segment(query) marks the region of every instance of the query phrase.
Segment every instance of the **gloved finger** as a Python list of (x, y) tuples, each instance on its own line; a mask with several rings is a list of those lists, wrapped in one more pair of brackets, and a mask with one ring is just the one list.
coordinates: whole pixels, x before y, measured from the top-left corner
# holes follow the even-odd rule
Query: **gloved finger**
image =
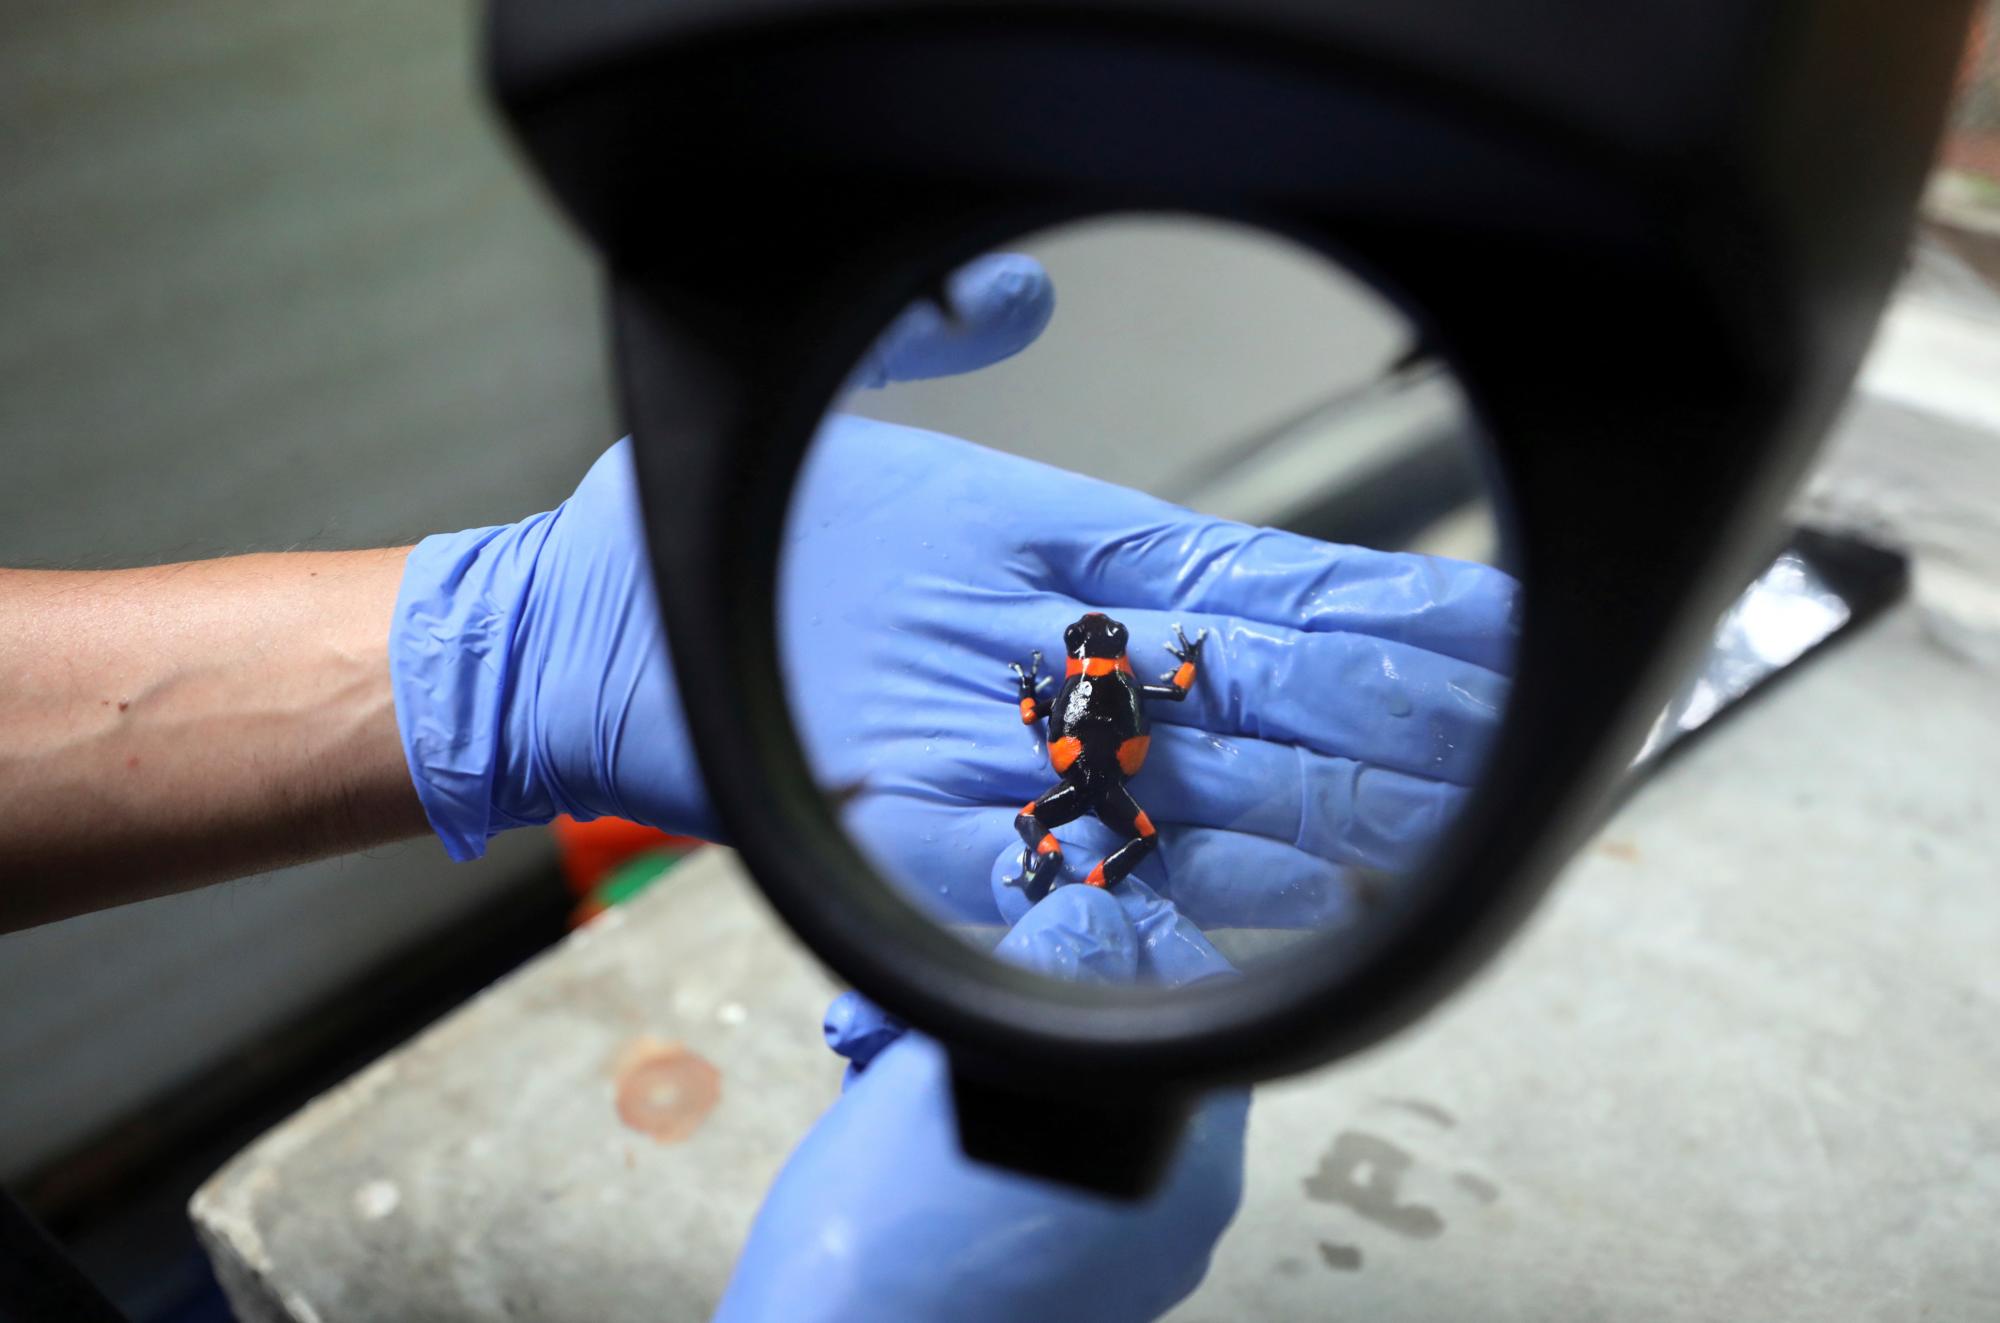
[[(1110, 483), (1091, 498), (1072, 490), (1068, 502), (1079, 514), (1026, 532), (1023, 548), (1036, 556), (1046, 584), (1081, 602), (1137, 609), (1234, 615), (1314, 632), (1342, 631), (1393, 640), (1498, 671), (1510, 671), (1518, 635), (1519, 583), (1503, 572), (1483, 564), (1328, 543), (1286, 532), (1211, 519)], [(1091, 481), (1068, 474), (1022, 472), (1008, 481), (1012, 488), (1031, 491)]]
[[(1012, 824), (1019, 807), (872, 790), (850, 799), (841, 812), (843, 826), (879, 873), (922, 911), (941, 924), (990, 923), (1003, 920), (981, 869), (996, 842), (1018, 840)], [(1003, 918), (1008, 922), (1018, 919), (1024, 908)]]
[(1155, 726), (1145, 775), (1132, 790), (1157, 825), (1181, 824), (1228, 829), (1286, 843), (1331, 862), (1396, 873), (1410, 872), (1423, 863), (1459, 813), (1469, 792), (1464, 787), (1291, 746), (1243, 737), (1218, 737), (1191, 727)]
[(1082, 983), (1130, 983), (1137, 977), (1139, 968), (1139, 939), (1125, 910), (1102, 888), (1068, 885), (1057, 889), (1028, 911), (994, 950), (996, 957), (1054, 978)]
[[(1503, 672), (1510, 670), (1518, 631), (1519, 583), (1489, 566), (1406, 553), (1380, 552), (1212, 519), (1138, 492), (941, 434), (835, 415), (824, 424), (800, 479), (798, 519), (893, 520), (906, 517), (909, 490), (921, 490), (929, 507), (950, 510), (954, 532), (966, 545), (1011, 548), (1006, 567), (1025, 600), (1045, 591), (1107, 612), (1116, 607), (1238, 616), (1313, 632), (1343, 631), (1397, 641)], [(806, 598), (826, 597), (825, 579), (848, 569), (787, 564), (787, 593)], [(978, 621), (966, 620), (967, 638), (985, 634)]]
[[(1150, 702), (1152, 744), (1140, 785), (1187, 771), (1186, 758), (1211, 763), (1262, 743), (1288, 759), (1293, 749), (1424, 782), (1471, 786), (1483, 772), (1483, 757), (1496, 736), (1509, 682), (1473, 667), (1348, 636), (1294, 634), (1295, 648), (1229, 626), (1204, 649), (1204, 672), (1185, 703)], [(830, 781), (865, 781), (871, 791), (975, 805), (1023, 804), (1054, 785), (1039, 728), (1021, 725), (1009, 676), (1002, 667), (969, 662), (963, 650), (915, 636), (893, 664), (899, 684), (856, 693), (840, 712), (868, 704), (874, 735), (865, 743), (824, 738), (812, 747)], [(1004, 608), (983, 602), (973, 614), (1001, 614)], [(1232, 826), (1229, 820), (1193, 818), (1203, 826)], [(1152, 679), (1152, 665), (1139, 658), (1140, 679)], [(924, 694), (921, 705), (902, 699), (910, 691)], [(1395, 679), (1381, 674), (1384, 663), (1399, 673)], [(1259, 690), (1275, 672), (1282, 682)], [(1147, 803), (1156, 823), (1167, 820)]]
[[(1199, 927), (1168, 901), (1136, 878), (1130, 876), (1109, 890), (1129, 921), (1137, 938), (1139, 957), (1138, 977), (1143, 981), (1176, 987), (1207, 979), (1234, 975), (1237, 971), (1208, 941)], [(1070, 887), (1063, 890), (1097, 890), (1089, 887)]]
[[(1146, 771), (1131, 791), (1167, 841), (1185, 827), (1205, 827), (1268, 839), (1337, 865), (1395, 876), (1423, 866), (1466, 802), (1467, 787), (1262, 739), (1222, 737), (1185, 725), (1154, 725)], [(1021, 849), (1010, 831), (1017, 808), (962, 806), (962, 830), (1013, 851)], [(1002, 916), (1009, 912), (1005, 888), (994, 884), (998, 862), (985, 879)], [(963, 914), (976, 902), (969, 892), (955, 896)], [(894, 799), (899, 811), (910, 811), (919, 799)], [(952, 818), (951, 805), (938, 805), (937, 821)], [(985, 788), (1005, 794), (1015, 785), (997, 782)], [(964, 834), (952, 840), (952, 853), (964, 853)], [(1009, 825), (1004, 832), (989, 814), (997, 809)], [(1058, 842), (1073, 827), (1057, 827)]]
[(1381, 889), (1394, 883), (1389, 874), (1328, 861), (1285, 842), (1237, 832), (1195, 827), (1175, 827), (1163, 834), (1161, 891), (1202, 928), (1249, 928), (1330, 931), (1348, 929), (1359, 923)]
[[(1203, 929), (1236, 928), (1333, 931), (1349, 927), (1360, 921), (1377, 890), (1392, 883), (1387, 875), (1329, 862), (1287, 843), (1234, 831), (1184, 826), (1163, 828), (1157, 849), (1132, 875), (1174, 903), (1185, 917)], [(1079, 881), (1094, 863), (1122, 845), (1124, 838), (1092, 819), (1080, 819), (1055, 831), (1063, 848), (1065, 877)], [(1019, 842), (998, 849), (990, 873), (995, 904), (1004, 919), (1014, 920), (1028, 908), (1024, 893), (1008, 880), (1019, 876)]]
[(1177, 625), (1191, 637), (1207, 629), (1194, 689), (1183, 703), (1149, 702), (1146, 713), (1154, 723), (1199, 727), (1217, 734), (1256, 737), (1462, 785), (1475, 782), (1496, 734), (1510, 682), (1494, 670), (1406, 643), (1349, 631), (1307, 632), (1238, 617), (1111, 608), (1131, 632), (1131, 660), (1140, 682), (1153, 683), (1172, 673), (1178, 663), (1165, 647)]
[(1021, 254), (989, 254), (960, 267), (944, 281), (944, 294), (952, 306), (948, 312), (929, 299), (914, 301), (876, 340), (849, 378), (850, 387), (871, 388), (895, 382), (967, 373), (1008, 358), (1031, 344), (1046, 326), (1054, 311), (1054, 286), (1038, 261)]
[(849, 990), (837, 997), (829, 1004), (823, 1020), (823, 1035), (829, 1048), (849, 1061), (855, 1074), (865, 1071), (871, 1062), (906, 1031), (906, 1026), (856, 991)]
[[(1217, 736), (1193, 727), (1158, 725), (1152, 729), (1152, 753), (1132, 792), (1163, 834), (1163, 851), (1175, 851), (1174, 839), (1188, 827), (1208, 828), (1280, 842), (1328, 863), (1389, 875), (1409, 874), (1424, 864), (1462, 808), (1469, 791), (1457, 785), (1254, 738)], [(873, 785), (847, 802), (841, 817), (851, 835), (885, 875), (903, 887), (910, 899), (942, 922), (980, 922), (1010, 916), (1005, 891), (992, 886), (995, 874), (980, 864), (1019, 847), (1012, 821), (1023, 805), (1056, 783), (1053, 774), (1025, 747), (983, 770), (966, 772), (962, 785), (939, 777), (921, 783), (895, 777), (896, 758), (888, 759), (880, 788)]]
[(1511, 671), (1518, 630), (1519, 584), (1501, 571), (1476, 563), (1327, 543), (1280, 531), (1189, 516), (1168, 531), (1146, 523), (1089, 557), (1077, 558), (1068, 591), (1078, 598), (1167, 611), (1233, 613), (1315, 632), (1341, 631), (1399, 642), (1498, 671)]
[[(998, 739), (1018, 729), (1015, 680), (1002, 659), (1024, 639), (1060, 639), (1062, 628), (1085, 610), (1104, 609), (1116, 615), (1132, 632), (1130, 656), (1137, 680), (1161, 683), (1178, 665), (1167, 649), (1177, 625), (1191, 637), (1206, 629), (1195, 687), (1184, 702), (1149, 701), (1146, 712), (1153, 723), (1200, 727), (1219, 735), (1256, 737), (1460, 784), (1474, 783), (1498, 730), (1511, 682), (1502, 672), (1400, 642), (1347, 631), (1308, 632), (1237, 616), (1131, 609), (1115, 604), (1086, 604), (1052, 594), (1005, 600), (988, 593), (964, 609), (963, 638), (908, 648), (896, 660), (899, 674), (931, 695), (921, 711), (906, 710), (883, 722), (891, 733), (930, 746), (921, 765), (960, 795), (991, 770), (995, 750), (979, 733)], [(1052, 700), (1064, 666), (1060, 657), (1049, 662), (1042, 694)], [(976, 737), (956, 743), (947, 736), (959, 730)], [(921, 595), (927, 588), (919, 581), (904, 591)]]
[[(1416, 807), (1419, 786), (1461, 787), (1478, 779), (1482, 749), (1491, 743), (1504, 695), (1504, 680), (1479, 681), (1471, 671), (1434, 671), (1415, 686), (1427, 705), (1402, 718), (1392, 714), (1409, 690), (1357, 680), (1356, 708), (1371, 694), (1377, 711), (1346, 709), (1342, 687), (1309, 674), (1315, 662), (1302, 657), (1290, 672), (1299, 682), (1267, 695), (1273, 721), (1265, 735), (1244, 735), (1231, 728), (1255, 724), (1259, 704), (1256, 646), (1244, 655), (1216, 649), (1216, 700), (1237, 712), (1208, 710), (1200, 678), (1186, 703), (1152, 703), (1152, 750), (1134, 791), (1157, 824), (1177, 820), (1213, 828), (1238, 826), (1236, 803), (1247, 792), (1266, 796), (1266, 787), (1319, 786), (1334, 772), (1372, 777), (1372, 805), (1387, 811), (1389, 788), (1404, 807)], [(898, 681), (853, 698), (870, 706), (873, 736), (865, 744), (823, 739), (813, 750), (831, 763), (821, 776), (833, 783), (864, 780), (870, 791), (903, 799), (1014, 809), (1056, 784), (1039, 728), (1023, 726), (1003, 667), (971, 665), (961, 649), (914, 636), (893, 664)], [(1205, 808), (1183, 786), (1192, 776), (1200, 792), (1219, 795)], [(1164, 778), (1178, 808), (1151, 801)], [(1219, 768), (1245, 766), (1244, 775), (1224, 784)], [(1306, 760), (1306, 772), (1277, 766), (1295, 756)], [(1394, 860), (1359, 857), (1369, 867), (1394, 867)], [(1453, 812), (1465, 796), (1439, 792)], [(1001, 613), (993, 604), (981, 604), (970, 616)], [(1330, 665), (1342, 646), (1332, 643), (1332, 654), (1310, 654)], [(906, 692), (925, 695), (921, 704), (907, 700)], [(1425, 745), (1441, 746), (1424, 762)], [(1366, 659), (1368, 645), (1353, 646)]]
[(1110, 895), (1129, 926), (1134, 952), (1133, 976), (1142, 981), (1177, 986), (1237, 972), (1203, 934), (1200, 926), (1171, 902), (1133, 875), (1110, 888), (1101, 888), (1075, 883), (1057, 886), (1039, 905), (1029, 908), (1024, 894), (1014, 887), (1004, 909), (1020, 916), (1015, 932), (1038, 920), (1042, 910), (1064, 897), (1063, 905), (1096, 913), (1105, 910), (1102, 903), (1090, 897)]

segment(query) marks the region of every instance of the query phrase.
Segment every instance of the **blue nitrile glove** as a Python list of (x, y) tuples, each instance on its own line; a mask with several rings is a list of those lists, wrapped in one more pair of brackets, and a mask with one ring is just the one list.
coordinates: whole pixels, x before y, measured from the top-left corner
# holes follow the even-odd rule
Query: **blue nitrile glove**
[[(582, 819), (613, 815), (673, 831), (712, 839), (716, 830), (687, 736), (651, 584), (629, 443), (621, 442), (600, 458), (564, 505), (518, 523), (426, 538), (407, 559), (390, 640), (390, 662), (400, 730), (415, 785), (433, 827), (454, 860), (478, 857), (490, 836), (509, 827), (546, 822), (560, 812)], [(1053, 310), (1053, 290), (1039, 264), (1018, 255), (992, 255), (966, 265), (947, 282), (954, 320), (926, 301), (914, 305), (883, 334), (853, 375), (855, 385), (873, 385), (971, 370), (1015, 354), (1038, 336)]]
[[(944, 1050), (925, 1036), (907, 1033), (855, 993), (835, 1001), (827, 1018), (827, 1041), (850, 1062), (847, 1089), (786, 1162), (756, 1219), (717, 1315), (717, 1323), (828, 1323), (878, 1319), (909, 1323), (1139, 1323), (1156, 1318), (1195, 1289), (1241, 1197), (1247, 1090), (1221, 1092), (1201, 1105), (1159, 1191), (1143, 1202), (1119, 1202), (972, 1162), (958, 1148)], [(1229, 968), (1188, 921), (1142, 885), (1126, 884), (1113, 893), (1080, 885), (1060, 888), (1024, 915), (997, 950), (1001, 957), (1057, 977), (1081, 981), (1181, 983), (1228, 974)]]
[[(1161, 849), (1137, 872), (1203, 926), (1313, 927), (1340, 923), (1354, 908), (1356, 874), (1403, 872), (1420, 862), (1463, 799), (1498, 722), (1515, 635), (1515, 582), (1487, 566), (1338, 546), (1200, 516), (1136, 492), (916, 429), (839, 415), (825, 425), (801, 477), (782, 574), (780, 640), (809, 757), (860, 838), (917, 899), (945, 918), (989, 923), (1018, 916), (1026, 897), (994, 880), (1015, 870), (1014, 813), (1055, 781), (1037, 735), (1020, 725), (1009, 663), (1038, 648), (1058, 652), (1063, 628), (1085, 609), (1109, 611), (1131, 627), (1133, 664), (1145, 675), (1172, 668), (1163, 646), (1174, 625), (1211, 631), (1189, 701), (1152, 705), (1153, 754), (1131, 789), (1161, 831)], [(622, 446), (606, 454), (563, 508), (515, 525), (429, 539), (411, 553), (391, 645), (399, 718), (419, 794), (452, 855), (470, 858), (493, 831), (566, 811), (583, 818), (608, 813), (699, 836), (715, 834), (685, 734), (649, 585), (629, 458)], [(955, 278), (956, 326), (920, 305), (885, 336), (856, 382), (953, 370), (1004, 357), (1032, 339), (1051, 309), (1047, 281), (1026, 259), (986, 259)], [(1056, 833), (1085, 868), (1114, 842), (1088, 817)]]
[[(1132, 664), (1144, 682), (1173, 671), (1172, 630), (1209, 631), (1193, 691), (1184, 703), (1150, 703), (1151, 755), (1129, 788), (1160, 831), (1160, 847), (1136, 872), (1204, 927), (1326, 927), (1351, 918), (1367, 874), (1401, 874), (1420, 866), (1466, 797), (1500, 721), (1516, 633), (1517, 583), (1486, 565), (1336, 545), (1202, 516), (1159, 499), (934, 433), (844, 415), (829, 420), (808, 460), (791, 517), (800, 534), (781, 564), (781, 656), (797, 687), (792, 707), (819, 782), (842, 796), (851, 833), (914, 898), (945, 920), (1014, 920), (1029, 902), (1001, 880), (1019, 873), (1015, 814), (1056, 783), (1037, 727), (1022, 726), (1010, 663), (1043, 648), (1060, 678), (1063, 629), (1085, 611), (1103, 610), (1130, 627)], [(1055, 831), (1076, 878), (1119, 842), (1089, 815)]]

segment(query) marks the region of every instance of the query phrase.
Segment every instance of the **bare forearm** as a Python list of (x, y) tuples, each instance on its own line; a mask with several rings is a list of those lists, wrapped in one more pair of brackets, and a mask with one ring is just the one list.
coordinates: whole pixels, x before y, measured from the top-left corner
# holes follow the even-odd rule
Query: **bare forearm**
[(386, 641), (406, 550), (261, 555), (120, 572), (0, 571), (0, 931), (413, 835), (427, 827), (405, 766), (391, 694)]

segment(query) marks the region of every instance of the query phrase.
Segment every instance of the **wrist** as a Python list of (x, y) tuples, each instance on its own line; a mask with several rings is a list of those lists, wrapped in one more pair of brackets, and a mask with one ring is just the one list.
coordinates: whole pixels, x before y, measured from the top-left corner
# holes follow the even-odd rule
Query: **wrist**
[(510, 827), (542, 823), (561, 812), (582, 819), (612, 815), (677, 833), (713, 839), (715, 827), (690, 744), (644, 553), (644, 536), (627, 444), (607, 449), (562, 506), (516, 523), (427, 538), (409, 553), (388, 644), (399, 731), (412, 783), (435, 832), (455, 860), (478, 857), (490, 836)]
[(432, 827), (454, 861), (482, 856), (488, 838), (505, 829), (548, 822), (561, 809), (534, 765), (532, 740), (521, 738), (521, 716), (514, 711), (521, 682), (533, 670), (529, 636), (536, 563), (559, 515), (552, 511), (512, 524), (431, 536), (413, 548), (406, 562), (391, 629), (389, 654), (398, 728), (412, 782)]

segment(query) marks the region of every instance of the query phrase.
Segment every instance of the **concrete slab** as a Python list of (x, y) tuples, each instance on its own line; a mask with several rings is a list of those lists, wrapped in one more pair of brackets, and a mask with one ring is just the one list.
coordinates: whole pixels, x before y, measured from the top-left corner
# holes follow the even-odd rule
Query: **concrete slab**
[(195, 1196), (192, 1216), (245, 1323), (274, 1319), (701, 1318), (711, 1306), (764, 1187), (802, 1131), (839, 1091), (836, 1064), (820, 1043), (819, 1022), (832, 985), (771, 919), (727, 853), (717, 849), (629, 907), (612, 911), (410, 1044), (321, 1098), (235, 1159)]
[[(1261, 1090), (1253, 1113), (1248, 1198), (1204, 1288), (1171, 1316), (1179, 1323), (1250, 1318), (1789, 1320), (2000, 1318), (2000, 1271), (1987, 1248), (2000, 1215), (2000, 899), (1990, 885), (1997, 830), (1986, 800), (2000, 777), (2000, 716), (1983, 669), (1935, 639), (1906, 608), (1766, 697), (1635, 798), (1573, 867), (1525, 935), (1473, 987), (1412, 1033), (1360, 1059)], [(587, 930), (263, 1138), (216, 1175), (194, 1200), (193, 1215), (245, 1323), (343, 1318), (693, 1320), (708, 1316), (760, 1194), (795, 1139), (836, 1092), (837, 1065), (816, 1042), (828, 981), (765, 913), (726, 852), (716, 851), (655, 893)], [(695, 1058), (715, 1067), (719, 1098), (700, 1116), (707, 1077)]]

